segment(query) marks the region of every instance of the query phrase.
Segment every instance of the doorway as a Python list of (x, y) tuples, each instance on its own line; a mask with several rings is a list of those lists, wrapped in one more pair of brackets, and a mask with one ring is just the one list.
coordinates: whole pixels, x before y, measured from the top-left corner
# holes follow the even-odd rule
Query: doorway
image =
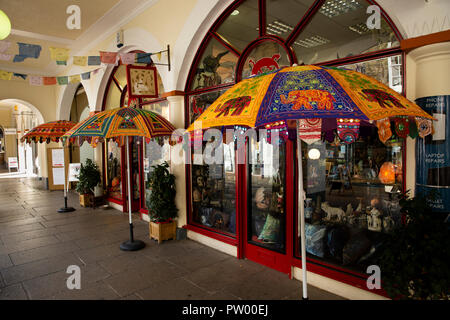
[(294, 183), (292, 167), (288, 162), (293, 163), (293, 142), (289, 140), (278, 143), (270, 143), (261, 138), (250, 138), (247, 145), (246, 174), (244, 181), (238, 181), (246, 186), (246, 196), (242, 200), (246, 200), (246, 204), (241, 206), (243, 212), (242, 216), (244, 229), (240, 240), (246, 258), (289, 275), (291, 271), (293, 224), (293, 205)]

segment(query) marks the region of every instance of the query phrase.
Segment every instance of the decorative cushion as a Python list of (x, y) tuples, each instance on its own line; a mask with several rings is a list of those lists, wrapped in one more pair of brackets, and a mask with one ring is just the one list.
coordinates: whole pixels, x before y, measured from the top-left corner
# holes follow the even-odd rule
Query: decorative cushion
[(324, 257), (325, 238), (326, 234), (326, 226), (320, 225), (305, 224), (306, 251), (309, 253), (322, 258)]

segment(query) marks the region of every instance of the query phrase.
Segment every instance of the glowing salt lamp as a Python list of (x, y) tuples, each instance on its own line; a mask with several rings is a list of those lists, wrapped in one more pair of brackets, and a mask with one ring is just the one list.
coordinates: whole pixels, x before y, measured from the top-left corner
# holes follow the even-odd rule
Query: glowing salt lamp
[(395, 169), (394, 165), (390, 162), (386, 162), (381, 166), (378, 177), (383, 184), (391, 184), (395, 183)]
[(7, 38), (11, 31), (11, 23), (7, 15), (1, 10), (0, 11), (0, 40)]

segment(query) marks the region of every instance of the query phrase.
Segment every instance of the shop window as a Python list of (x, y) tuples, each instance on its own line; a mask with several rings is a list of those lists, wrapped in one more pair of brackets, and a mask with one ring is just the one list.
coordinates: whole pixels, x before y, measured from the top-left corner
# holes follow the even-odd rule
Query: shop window
[(217, 86), (218, 85), (234, 82), (235, 76), (235, 69), (238, 58), (215, 39), (211, 39), (199, 61), (193, 80), (191, 90), (193, 91)]
[(402, 66), (402, 59), (401, 55), (395, 55), (397, 56), (388, 57), (351, 64), (339, 66), (341, 68), (357, 71), (367, 75), (377, 80), (393, 89), (400, 93), (401, 93), (403, 89), (402, 80), (403, 71)]
[(121, 161), (122, 161), (121, 148), (113, 141), (111, 140), (107, 142), (107, 187), (108, 195), (113, 198), (118, 200), (122, 200), (122, 188)]
[(292, 44), (300, 63), (309, 64), (314, 64), (337, 59), (348, 57), (399, 46), (399, 42), (395, 34), (384, 18), (380, 15), (380, 25), (378, 29), (376, 25), (372, 28), (370, 16), (367, 12), (367, 8), (370, 4), (366, 1), (358, 0), (344, 0), (340, 1), (334, 0), (328, 0), (322, 6), (309, 23), (302, 31)]
[(403, 183), (402, 156), (402, 141), (392, 138), (385, 145), (378, 139), (377, 130), (371, 126), (361, 126), (359, 139), (354, 144), (344, 144), (337, 139), (333, 142), (317, 142), (310, 145), (302, 142), (304, 182), (304, 188), (306, 192), (305, 210), (306, 228), (306, 248), (308, 256), (361, 271), (376, 257), (377, 250), (386, 233), (392, 232), (401, 222), (400, 210), (398, 199)]
[[(153, 166), (160, 164), (166, 161), (170, 163), (170, 148), (169, 141), (167, 137), (163, 138), (154, 138), (149, 140), (143, 139), (144, 143), (144, 153), (143, 160), (144, 158), (143, 167), (144, 172), (143, 176), (144, 180), (145, 196), (145, 207), (149, 209), (149, 201), (151, 192), (149, 184), (149, 176), (153, 170)], [(169, 113), (169, 109), (168, 100), (158, 102), (144, 105), (141, 107), (146, 110), (152, 111), (159, 114), (168, 119)]]
[[(202, 225), (203, 227), (210, 228), (223, 233), (231, 235), (236, 235), (236, 186), (235, 163), (235, 157), (234, 142), (227, 144), (223, 143), (223, 162), (219, 164), (206, 164), (203, 159), (199, 162), (194, 160), (196, 157), (192, 153), (191, 189), (192, 187), (192, 212), (191, 219), (193, 223)], [(206, 142), (203, 143), (203, 150), (205, 150)]]
[(246, 0), (232, 12), (220, 26), (217, 30), (217, 33), (228, 41), (233, 47), (242, 52), (249, 43), (257, 38), (259, 34), (259, 23), (258, 0)]
[(278, 145), (271, 144), (264, 140), (257, 141), (253, 139), (249, 143), (249, 179), (248, 183), (249, 189), (249, 198), (251, 195), (251, 201), (248, 201), (248, 217), (247, 221), (248, 227), (248, 242), (260, 246), (268, 248), (272, 250), (283, 252), (285, 251), (285, 232), (286, 228), (285, 195), (285, 143)]
[(225, 89), (223, 90), (213, 91), (205, 93), (194, 95), (189, 96), (189, 119), (190, 123), (194, 122), (206, 109), (210, 105), (222, 94), (227, 90)]
[(286, 39), (292, 32), (298, 23), (301, 17), (303, 17), (309, 8), (316, 0), (290, 0), (276, 1), (270, 0), (266, 2), (267, 21), (266, 34), (273, 35)]

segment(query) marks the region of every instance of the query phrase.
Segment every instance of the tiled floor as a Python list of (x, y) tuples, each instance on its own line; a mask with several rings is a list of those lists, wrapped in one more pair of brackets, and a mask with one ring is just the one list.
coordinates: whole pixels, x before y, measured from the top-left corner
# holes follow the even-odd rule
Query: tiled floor
[[(119, 244), (128, 238), (128, 225), (127, 216), (114, 209), (92, 208), (80, 208), (76, 194), (70, 193), (69, 204), (77, 209), (74, 213), (58, 214), (55, 210), (63, 205), (62, 191), (46, 191), (33, 189), (26, 178), (5, 179), (0, 176), (0, 299), (184, 299), (231, 299), (300, 299), (301, 282), (290, 279), (285, 275), (250, 261), (237, 259), (190, 240), (168, 241), (159, 245), (148, 238), (148, 224), (135, 219), (135, 237), (146, 242), (145, 249), (135, 252), (124, 252), (119, 249)], [(66, 280), (71, 275), (65, 272), (70, 265), (78, 265), (81, 270), (81, 290), (67, 290)], [(310, 299), (342, 299), (336, 295), (309, 286)]]

